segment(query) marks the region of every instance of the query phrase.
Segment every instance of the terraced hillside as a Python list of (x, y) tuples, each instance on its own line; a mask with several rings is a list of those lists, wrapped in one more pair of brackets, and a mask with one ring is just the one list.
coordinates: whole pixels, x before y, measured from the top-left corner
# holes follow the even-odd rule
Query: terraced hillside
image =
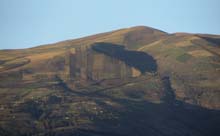
[(41, 136), (68, 136), (72, 135), (87, 136), (144, 136), (148, 135), (155, 136), (168, 136), (172, 135), (181, 136), (207, 136), (220, 134), (220, 89), (220, 53), (219, 42), (220, 36), (215, 35), (185, 34), (182, 33), (170, 34), (148, 27), (141, 26), (113, 31), (73, 40), (66, 41), (48, 45), (44, 45), (33, 48), (16, 50), (0, 50), (0, 136), (32, 135)]

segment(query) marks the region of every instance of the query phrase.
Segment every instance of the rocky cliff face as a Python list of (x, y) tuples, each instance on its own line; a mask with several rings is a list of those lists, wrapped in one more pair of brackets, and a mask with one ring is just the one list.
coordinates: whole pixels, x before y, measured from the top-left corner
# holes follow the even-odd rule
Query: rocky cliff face
[(87, 80), (93, 80), (112, 79), (117, 78), (121, 79), (125, 79), (129, 77), (136, 77), (141, 75), (141, 72), (135, 68), (131, 66), (129, 66), (124, 62), (120, 60), (96, 51), (91, 48), (87, 46), (83, 46), (79, 47), (70, 49), (69, 56), (69, 68), (70, 78), (73, 80), (80, 80), (78, 79)]

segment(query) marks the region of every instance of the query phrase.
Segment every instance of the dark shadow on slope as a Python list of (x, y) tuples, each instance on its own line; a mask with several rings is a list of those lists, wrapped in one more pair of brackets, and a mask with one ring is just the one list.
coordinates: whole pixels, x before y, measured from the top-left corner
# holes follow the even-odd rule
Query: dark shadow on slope
[[(220, 110), (211, 110), (179, 101), (175, 99), (175, 95), (171, 85), (169, 77), (163, 77), (162, 80), (165, 91), (164, 97), (162, 98), (164, 103), (156, 104), (141, 100), (139, 101), (121, 98), (117, 98), (110, 95), (104, 91), (100, 91), (92, 94), (89, 93), (84, 95), (94, 99), (97, 105), (98, 105), (104, 109), (104, 115), (94, 115), (88, 113), (88, 117), (93, 119), (93, 125), (96, 129), (79, 128), (74, 130), (70, 129), (65, 130), (65, 132), (56, 132), (55, 135), (63, 135), (68, 136), (72, 135), (89, 136), (144, 136), (148, 135), (153, 136), (205, 136), (216, 135), (220, 134), (220, 128), (219, 130), (220, 120)], [(124, 108), (119, 109), (106, 103), (106, 100), (114, 102), (118, 104)], [(109, 115), (113, 116), (113, 118), (109, 118)]]
[[(56, 132), (55, 134), (59, 136), (63, 135), (68, 136), (72, 135), (89, 136), (144, 136), (148, 135), (153, 136), (203, 136), (217, 135), (220, 134), (220, 128), (219, 130), (220, 120), (220, 110), (211, 110), (179, 101), (175, 99), (175, 95), (171, 86), (170, 82), (169, 77), (163, 77), (162, 81), (165, 88), (165, 95), (163, 99), (164, 103), (156, 104), (142, 100), (139, 101), (130, 99), (120, 98), (115, 97), (110, 95), (104, 91), (97, 92), (92, 94), (84, 94), (84, 96), (88, 96), (96, 102), (103, 110), (103, 114), (96, 115), (89, 113), (85, 115), (92, 119), (92, 125), (96, 129), (81, 128), (73, 130), (74, 129), (68, 129), (63, 132)], [(108, 100), (118, 104), (123, 108), (118, 108), (108, 104), (104, 101)], [(180, 103), (177, 105), (175, 104)]]
[[(145, 101), (136, 101), (125, 99), (116, 98), (103, 94), (98, 94), (102, 99), (97, 99), (95, 100), (98, 105), (104, 109), (104, 115), (97, 115), (99, 116), (89, 114), (89, 112), (87, 116), (93, 119), (92, 126), (96, 129), (83, 128), (83, 127), (75, 129), (67, 129), (64, 131), (58, 131), (53, 134), (59, 136), (69, 136), (73, 135), (86, 136), (149, 136), (201, 136), (220, 135), (219, 123), (220, 125), (220, 111), (214, 110), (210, 110), (196, 106), (184, 103), (184, 106), (174, 106), (163, 103), (161, 104), (156, 104)], [(105, 103), (104, 99), (113, 101), (122, 106), (123, 108), (119, 109)]]
[[(90, 126), (85, 125), (79, 126), (75, 126), (69, 122), (72, 120), (67, 120), (64, 118), (60, 118), (60, 116), (66, 116), (69, 107), (66, 105), (72, 105), (72, 102), (65, 101), (64, 105), (57, 108), (63, 110), (63, 113), (58, 116), (51, 111), (56, 111), (57, 109), (53, 109), (53, 103), (44, 103), (49, 107), (48, 115), (39, 119), (36, 117), (37, 121), (48, 121), (48, 128), (42, 129), (39, 134), (37, 130), (28, 135), (57, 136), (70, 136), (74, 135), (83, 136), (212, 136), (216, 136), (220, 134), (220, 110), (211, 110), (197, 106), (192, 105), (182, 102), (182, 105), (166, 104), (174, 101), (177, 102), (181, 102), (175, 99), (175, 96), (168, 94), (166, 98), (163, 103), (156, 104), (149, 102), (145, 100), (135, 100), (124, 98), (119, 98), (116, 96), (112, 96), (111, 94), (104, 91), (98, 92), (94, 94), (86, 93), (79, 94), (70, 89), (65, 84), (63, 80), (59, 78), (55, 80), (59, 82), (59, 86), (62, 86), (61, 91), (63, 97), (69, 96), (68, 97), (72, 96), (71, 99), (76, 100), (85, 101), (85, 99), (79, 99), (88, 96), (88, 102), (94, 102), (101, 108), (103, 112), (96, 112), (99, 114), (95, 114), (88, 112), (80, 111), (80, 108), (78, 113), (84, 113), (77, 117), (84, 119), (85, 116), (89, 118), (91, 122)], [(172, 90), (168, 77), (161, 78), (168, 92)], [(31, 106), (28, 112), (33, 113), (37, 111), (31, 107), (41, 107), (43, 103), (37, 103), (38, 105)], [(7, 131), (0, 126), (0, 135), (7, 135), (11, 131)], [(106, 103), (106, 101), (110, 101), (115, 103), (116, 105), (120, 105), (120, 109), (116, 106)], [(58, 121), (62, 121), (62, 127), (56, 126)], [(20, 133), (16, 133), (16, 135), (26, 135), (22, 133)], [(15, 127), (18, 127), (20, 124), (15, 124)], [(31, 103), (25, 103), (29, 105)], [(70, 95), (72, 93), (75, 95)], [(35, 116), (38, 117), (38, 114)]]
[[(102, 94), (101, 96), (116, 102), (124, 107), (123, 110), (119, 110), (106, 104), (104, 101), (98, 100), (95, 102), (108, 111), (117, 116), (117, 119), (108, 119), (108, 117), (105, 119), (97, 117), (94, 121), (94, 126), (96, 126), (97, 130), (101, 130), (99, 134), (97, 131), (96, 136), (100, 136), (104, 133), (102, 131), (103, 131), (107, 134), (112, 132), (116, 133), (112, 136), (119, 136), (123, 135), (130, 136), (147, 136), (145, 135), (155, 136), (201, 136), (218, 135), (220, 132), (219, 128), (220, 120), (220, 111), (214, 110), (210, 110), (196, 106), (184, 103), (180, 106), (169, 105), (166, 103), (158, 104), (154, 104), (149, 102), (143, 101), (135, 101), (124, 99), (113, 98), (113, 97)], [(87, 136), (93, 136), (93, 134), (86, 130)], [(176, 102), (183, 103), (178, 101)]]
[(220, 38), (207, 37), (203, 36), (199, 36), (200, 38), (204, 38), (203, 39), (216, 45), (216, 47), (220, 47), (219, 44), (220, 46)]
[(68, 86), (59, 76), (55, 76), (55, 80), (59, 83), (57, 85), (63, 88), (63, 90), (67, 93), (74, 94), (75, 95), (84, 96), (85, 94), (75, 91), (68, 87)]
[(140, 73), (151, 72), (156, 72), (157, 70), (157, 66), (156, 62), (153, 57), (144, 52), (135, 51), (127, 50), (122, 45), (118, 45), (110, 43), (96, 43), (92, 45), (92, 49), (98, 52), (103, 53), (111, 57), (113, 57), (125, 62), (128, 65), (136, 68), (142, 72)]
[(165, 93), (163, 98), (162, 99), (165, 103), (173, 105), (171, 104), (175, 104), (176, 98), (174, 91), (171, 86), (170, 78), (167, 76), (166, 76), (161, 79), (164, 87), (164, 93)]

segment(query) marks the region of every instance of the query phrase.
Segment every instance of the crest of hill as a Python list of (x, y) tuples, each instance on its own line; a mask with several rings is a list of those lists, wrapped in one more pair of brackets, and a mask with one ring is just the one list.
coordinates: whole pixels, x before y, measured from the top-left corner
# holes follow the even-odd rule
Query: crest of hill
[[(43, 45), (31, 48), (26, 49), (10, 50), (0, 50), (0, 55), (1, 59), (0, 60), (3, 66), (1, 67), (0, 71), (2, 72), (10, 70), (17, 70), (21, 68), (28, 67), (37, 67), (47, 60), (52, 59), (56, 56), (63, 57), (64, 57), (67, 51), (71, 48), (82, 46), (89, 46), (94, 43), (99, 42), (106, 42), (114, 44), (124, 45), (128, 49), (136, 50), (137, 49), (143, 45), (145, 45), (160, 39), (160, 38), (168, 35), (170, 35), (165, 32), (152, 28), (144, 26), (136, 26), (138, 27), (134, 27), (122, 29), (104, 33), (102, 33), (77, 39), (69, 40), (64, 41), (52, 44)], [(20, 64), (20, 60), (22, 60), (22, 63)], [(16, 65), (14, 64), (16, 59)], [(28, 60), (28, 63), (25, 62)], [(23, 63), (23, 59), (24, 61), (25, 63)]]
[(31, 48), (32, 50), (37, 49), (49, 49), (54, 48), (52, 49), (59, 48), (65, 48), (84, 45), (89, 45), (96, 42), (105, 42), (119, 44), (124, 45), (131, 49), (136, 49), (139, 47), (135, 47), (147, 44), (148, 44), (157, 40), (160, 39), (160, 38), (168, 35), (167, 33), (150, 27), (142, 26), (135, 26), (137, 27), (126, 28), (104, 33), (97, 34), (90, 36), (85, 37), (77, 39), (69, 40), (64, 41), (52, 44), (44, 45)]

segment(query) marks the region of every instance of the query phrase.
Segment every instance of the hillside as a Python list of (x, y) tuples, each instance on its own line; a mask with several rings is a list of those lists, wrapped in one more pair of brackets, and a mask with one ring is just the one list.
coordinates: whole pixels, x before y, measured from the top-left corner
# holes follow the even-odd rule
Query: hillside
[(131, 135), (144, 136), (148, 135), (157, 136), (166, 136), (170, 135), (183, 136), (207, 136), (219, 134), (220, 114), (220, 35), (196, 34), (178, 33), (170, 34), (150, 27), (138, 26), (99, 34), (78, 39), (64, 41), (52, 44), (38, 46), (33, 48), (14, 50), (0, 50), (0, 135), (5, 136), (12, 135), (38, 135), (42, 136), (53, 135), (66, 135), (95, 136), (126, 136)]
[(219, 109), (219, 100), (220, 96), (219, 92), (220, 78), (220, 47), (219, 49), (220, 41), (212, 42), (215, 38), (209, 37), (207, 35), (204, 39), (202, 35), (180, 34), (174, 34), (165, 38), (140, 48), (138, 50), (147, 52), (153, 56), (156, 59), (159, 66), (159, 71), (161, 75), (165, 75), (171, 77), (172, 86), (174, 89), (177, 96), (180, 100), (185, 101), (189, 103), (196, 104), (206, 107), (215, 108)]

